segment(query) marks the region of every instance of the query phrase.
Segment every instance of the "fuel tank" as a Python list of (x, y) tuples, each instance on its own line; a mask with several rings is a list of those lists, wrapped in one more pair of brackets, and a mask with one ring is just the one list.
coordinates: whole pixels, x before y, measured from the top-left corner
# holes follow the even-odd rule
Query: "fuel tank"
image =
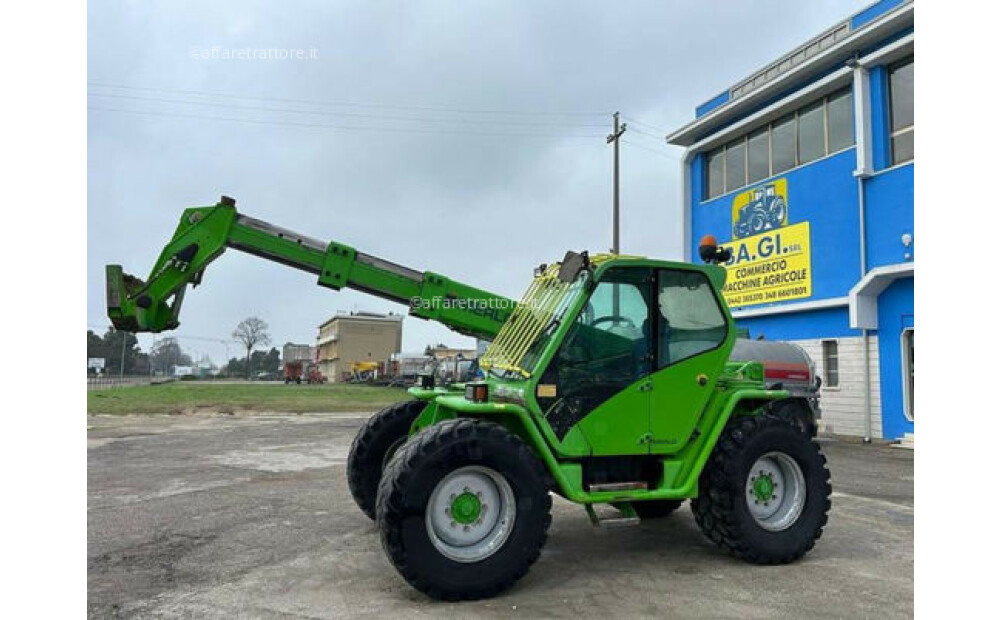
[(815, 364), (803, 348), (795, 344), (781, 341), (753, 340), (737, 337), (730, 357), (730, 361), (758, 361), (764, 364), (765, 383), (771, 388), (780, 383), (782, 388), (800, 396), (814, 396), (819, 389), (820, 381), (815, 372)]

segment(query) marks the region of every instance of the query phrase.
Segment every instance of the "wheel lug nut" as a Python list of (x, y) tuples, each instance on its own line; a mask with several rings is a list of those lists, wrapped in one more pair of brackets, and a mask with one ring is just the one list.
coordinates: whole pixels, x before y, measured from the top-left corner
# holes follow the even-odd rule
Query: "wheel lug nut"
[(457, 526), (457, 522), (453, 521), (450, 523), (450, 527), (454, 528), (455, 527)]
[(450, 493), (449, 499), (454, 500), (456, 498), (456, 494), (452, 493), (451, 495)]
[(482, 499), (482, 492), (477, 492), (476, 495), (478, 499)]
[(471, 528), (470, 527), (469, 525), (465, 525), (464, 527), (463, 525), (463, 531), (467, 531)]

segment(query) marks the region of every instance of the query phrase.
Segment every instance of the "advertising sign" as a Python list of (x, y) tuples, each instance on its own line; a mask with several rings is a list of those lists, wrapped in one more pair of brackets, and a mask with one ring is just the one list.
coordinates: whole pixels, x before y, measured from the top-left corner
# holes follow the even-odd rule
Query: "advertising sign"
[(788, 225), (787, 181), (783, 178), (734, 196), (732, 213), (733, 240), (719, 245), (732, 250), (732, 258), (726, 263), (727, 279), (723, 293), (728, 305), (734, 308), (806, 298), (812, 296), (812, 282), (810, 240), (810, 222)]
[(105, 368), (105, 358), (88, 358), (88, 362), (87, 365), (88, 369), (92, 369), (100, 371)]

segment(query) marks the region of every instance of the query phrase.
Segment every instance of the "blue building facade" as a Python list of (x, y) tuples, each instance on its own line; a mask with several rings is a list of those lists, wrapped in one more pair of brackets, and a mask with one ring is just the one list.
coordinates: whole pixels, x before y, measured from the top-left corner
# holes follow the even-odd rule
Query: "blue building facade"
[(697, 107), (694, 120), (667, 136), (668, 142), (687, 148), (682, 164), (685, 258), (697, 257), (700, 238), (708, 234), (732, 250), (725, 295), (739, 325), (749, 329), (752, 337), (794, 341), (810, 352), (822, 376), (823, 425), (828, 432), (911, 441), (913, 433), (914, 271), (914, 141), (913, 96), (914, 55), (913, 2), (908, 0), (882, 0), (847, 18)]

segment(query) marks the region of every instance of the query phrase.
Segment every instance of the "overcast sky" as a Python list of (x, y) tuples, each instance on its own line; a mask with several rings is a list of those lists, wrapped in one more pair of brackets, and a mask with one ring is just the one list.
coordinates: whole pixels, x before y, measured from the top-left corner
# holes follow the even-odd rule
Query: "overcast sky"
[[(117, 263), (144, 279), (186, 206), (214, 204), (222, 193), (236, 198), (239, 211), (316, 238), (341, 241), (371, 254), (514, 297), (527, 285), (534, 265), (559, 259), (567, 249), (606, 251), (611, 242), (611, 149), (605, 142), (613, 111), (620, 110), (631, 124), (622, 147), (622, 252), (677, 259), (681, 254), (679, 160), (682, 151), (664, 144), (663, 134), (693, 119), (694, 107), (776, 57), (869, 3), (857, 0), (726, 2), (435, 2), (102, 2), (88, 3), (88, 328), (105, 331), (104, 264)], [(315, 277), (230, 249), (207, 270), (202, 286), (187, 295), (176, 335), (185, 351), (221, 362), (239, 347), (222, 343), (242, 318), (255, 314), (269, 323), (274, 343), (315, 341), (317, 325), (339, 310), (405, 311), (405, 307), (352, 291), (335, 292), (315, 286)], [(407, 318), (404, 325), (404, 350), (422, 350), (428, 343), (472, 346), (472, 341), (435, 324)], [(301, 50), (302, 59), (224, 59), (247, 50)]]

